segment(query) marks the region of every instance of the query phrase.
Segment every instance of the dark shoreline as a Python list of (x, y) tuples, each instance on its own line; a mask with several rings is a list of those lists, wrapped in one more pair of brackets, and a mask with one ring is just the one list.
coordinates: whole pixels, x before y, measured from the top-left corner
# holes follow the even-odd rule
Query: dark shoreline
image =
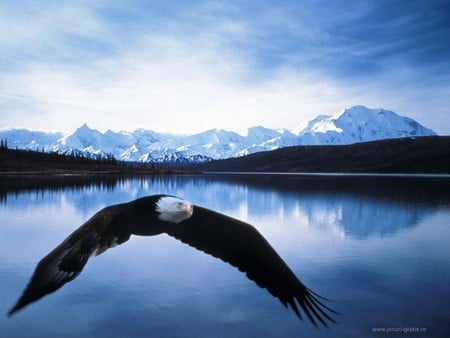
[(450, 174), (450, 136), (435, 136), (431, 137), (402, 138), (344, 145), (304, 146), (285, 147), (270, 151), (260, 152), (241, 157), (213, 161), (188, 167), (187, 168), (210, 172), (261, 172), (306, 173), (342, 173), (354, 174), (358, 173), (375, 174)]
[(0, 176), (21, 175), (69, 175), (88, 176), (97, 175), (132, 176), (198, 174), (215, 172), (238, 173), (247, 172), (252, 173), (337, 174), (450, 174), (450, 136), (434, 136), (385, 140), (347, 145), (307, 146), (286, 147), (270, 151), (260, 152), (240, 157), (193, 164), (185, 163), (134, 163), (112, 160), (96, 160), (52, 153), (42, 153), (22, 150), (2, 149), (0, 153)]
[(181, 168), (171, 168), (167, 166), (143, 163), (130, 163), (116, 160), (112, 158), (106, 159), (93, 159), (71, 155), (67, 155), (55, 153), (46, 153), (33, 151), (12, 149), (0, 149), (0, 176), (22, 176), (45, 175), (62, 176), (66, 175), (89, 176), (99, 176), (103, 175), (122, 176), (161, 175), (182, 174), (192, 174), (199, 171)]
[(72, 176), (121, 176), (125, 177), (132, 176), (136, 176), (167, 175), (187, 175), (200, 174), (202, 173), (197, 171), (183, 170), (174, 170), (169, 169), (165, 170), (143, 170), (129, 171), (99, 170), (85, 170), (81, 171), (73, 170), (57, 170), (53, 171), (45, 170), (38, 170), (6, 171), (0, 171), (0, 175), (5, 177), (10, 176), (53, 176), (57, 177)]

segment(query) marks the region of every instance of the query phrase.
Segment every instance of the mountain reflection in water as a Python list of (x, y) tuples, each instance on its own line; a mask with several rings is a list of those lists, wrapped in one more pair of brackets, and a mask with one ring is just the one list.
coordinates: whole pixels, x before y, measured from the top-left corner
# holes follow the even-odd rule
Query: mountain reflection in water
[[(0, 203), (8, 204), (8, 198), (24, 192), (29, 193), (22, 196), (20, 203), (27, 205), (39, 195), (48, 195), (69, 190), (81, 192), (77, 200), (67, 201), (85, 214), (91, 210), (102, 208), (109, 204), (117, 203), (144, 196), (150, 193), (166, 193), (170, 191), (200, 204), (226, 211), (238, 211), (244, 217), (259, 216), (266, 214), (281, 213), (286, 216), (295, 215), (306, 217), (308, 224), (319, 229), (331, 231), (347, 236), (362, 239), (372, 236), (385, 236), (413, 226), (440, 206), (447, 206), (450, 202), (450, 180), (433, 178), (365, 177), (351, 176), (347, 177), (295, 176), (287, 177), (255, 175), (158, 176), (133, 179), (139, 184), (130, 186), (130, 178), (107, 176), (82, 176), (56, 177), (48, 176), (36, 178), (23, 177), (9, 178), (0, 178)], [(82, 202), (89, 197), (89, 205)], [(225, 190), (223, 182), (227, 185)]]

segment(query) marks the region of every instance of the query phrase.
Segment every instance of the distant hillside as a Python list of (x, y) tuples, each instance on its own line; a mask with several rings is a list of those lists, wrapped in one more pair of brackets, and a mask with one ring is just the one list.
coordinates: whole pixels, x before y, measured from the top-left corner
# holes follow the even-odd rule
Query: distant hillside
[(113, 156), (101, 157), (94, 159), (86, 158), (79, 155), (66, 155), (55, 153), (48, 153), (25, 150), (6, 149), (0, 146), (0, 174), (11, 173), (19, 174), (24, 173), (49, 174), (94, 174), (92, 173), (143, 174), (169, 173), (168, 169), (141, 164), (126, 163), (122, 161), (117, 161)]
[[(199, 164), (183, 165), (184, 170), (221, 171), (240, 172), (244, 171), (265, 172), (328, 172), (347, 173), (351, 172), (372, 173), (443, 173), (450, 174), (450, 136), (433, 136), (429, 137), (406, 138), (357, 143), (350, 145), (305, 146), (287, 147), (271, 151), (261, 152), (240, 157)], [(124, 163), (111, 158), (88, 159), (78, 156), (20, 150), (0, 149), (0, 172), (72, 173), (84, 172), (89, 173), (102, 172), (113, 173), (146, 174), (170, 172), (165, 167), (153, 164)]]
[(257, 153), (242, 157), (223, 160), (217, 160), (194, 167), (202, 171), (259, 172), (329, 172), (344, 173), (348, 172), (363, 173), (443, 173), (450, 174), (450, 137), (431, 136), (432, 137), (406, 138), (376, 141), (346, 145), (310, 146), (300, 146), (288, 147), (271, 151)]

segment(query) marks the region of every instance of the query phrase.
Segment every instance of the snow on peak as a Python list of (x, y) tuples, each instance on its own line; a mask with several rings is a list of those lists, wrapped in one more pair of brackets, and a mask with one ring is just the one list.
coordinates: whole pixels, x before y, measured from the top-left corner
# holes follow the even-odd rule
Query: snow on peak
[(329, 119), (331, 117), (328, 115), (319, 115), (313, 119), (309, 121), (305, 121), (301, 123), (295, 128), (291, 131), (294, 135), (299, 135), (310, 130), (312, 127), (313, 129), (316, 124), (322, 124), (322, 121)]
[(422, 126), (415, 121), (407, 117), (403, 117), (391, 111), (382, 109), (372, 109), (359, 105), (344, 110), (336, 114), (329, 116), (320, 116), (308, 122), (304, 128), (296, 133), (300, 139), (300, 144), (345, 144), (391, 138), (436, 135), (435, 132)]
[(117, 132), (109, 130), (103, 133), (91, 128), (85, 123), (71, 134), (36, 132), (22, 129), (12, 130), (0, 130), (0, 139), (7, 139), (10, 146), (25, 149), (52, 151), (58, 151), (64, 153), (75, 152), (98, 154), (113, 154), (116, 158), (131, 161), (159, 162), (166, 161), (184, 162), (189, 161), (203, 161), (240, 156), (256, 152), (289, 146), (303, 145), (347, 144), (389, 138), (436, 135), (433, 131), (424, 127), (415, 121), (407, 117), (402, 117), (391, 111), (380, 109), (372, 109), (361, 106), (354, 106), (333, 115), (320, 115), (290, 131), (286, 129), (275, 130), (259, 126), (249, 128), (246, 132), (240, 133), (219, 129), (213, 129), (192, 135), (183, 136), (157, 133), (153, 131), (144, 129), (137, 129), (132, 132), (121, 131)]

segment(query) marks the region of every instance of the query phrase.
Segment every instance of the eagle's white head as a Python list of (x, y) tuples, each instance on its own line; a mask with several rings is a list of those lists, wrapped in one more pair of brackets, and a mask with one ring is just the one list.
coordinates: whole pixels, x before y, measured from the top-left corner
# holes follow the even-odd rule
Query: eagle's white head
[(167, 196), (162, 196), (156, 203), (156, 211), (160, 213), (157, 217), (161, 220), (174, 223), (178, 223), (191, 217), (193, 213), (193, 205), (189, 202), (177, 197)]

